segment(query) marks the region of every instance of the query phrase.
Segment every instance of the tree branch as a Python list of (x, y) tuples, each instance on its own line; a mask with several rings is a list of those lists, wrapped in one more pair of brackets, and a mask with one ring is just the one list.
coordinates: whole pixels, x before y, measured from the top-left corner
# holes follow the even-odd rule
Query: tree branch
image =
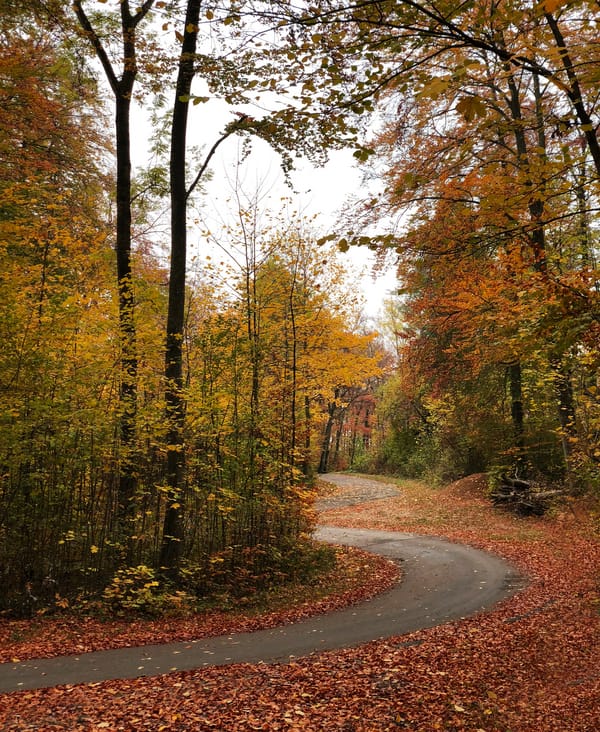
[(87, 33), (89, 39), (100, 61), (115, 96), (119, 95), (119, 82), (109, 58), (99, 37), (92, 26), (90, 21), (82, 6), (81, 0), (74, 0), (73, 5), (73, 9), (83, 30)]
[(195, 179), (186, 192), (186, 200), (189, 198), (197, 186), (205, 172), (210, 162), (220, 145), (230, 136), (241, 129), (243, 123), (248, 119), (248, 115), (242, 115), (239, 120), (235, 121), (231, 124), (228, 127), (221, 137), (215, 142), (211, 148), (197, 174)]

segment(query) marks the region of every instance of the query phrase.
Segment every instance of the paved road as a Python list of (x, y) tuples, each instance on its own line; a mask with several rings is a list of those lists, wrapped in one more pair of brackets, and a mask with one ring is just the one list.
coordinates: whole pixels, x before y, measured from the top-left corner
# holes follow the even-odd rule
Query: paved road
[(363, 503), (369, 501), (398, 496), (401, 491), (396, 484), (377, 481), (364, 476), (350, 473), (329, 473), (318, 476), (323, 482), (337, 486), (333, 492), (326, 492), (316, 502), (316, 509), (321, 512), (327, 510)]
[(320, 527), (316, 535), (322, 540), (356, 546), (401, 561), (404, 575), (402, 581), (391, 590), (367, 602), (336, 612), (278, 628), (182, 643), (111, 650), (57, 658), (0, 664), (0, 692), (6, 692), (104, 680), (158, 675), (173, 671), (244, 662), (284, 662), (316, 652), (344, 647), (350, 647), (381, 638), (400, 635), (477, 613), (515, 592), (524, 584), (513, 568), (502, 560), (490, 554), (435, 538), (402, 533)]

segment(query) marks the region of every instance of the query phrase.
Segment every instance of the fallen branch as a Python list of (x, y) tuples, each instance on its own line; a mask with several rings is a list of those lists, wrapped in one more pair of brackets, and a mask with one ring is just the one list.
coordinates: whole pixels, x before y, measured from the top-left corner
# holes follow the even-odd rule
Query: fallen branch
[(513, 478), (503, 475), (500, 482), (491, 493), (491, 498), (494, 504), (504, 506), (522, 515), (543, 515), (548, 509), (552, 499), (565, 494), (563, 490), (555, 489), (541, 490), (531, 483), (521, 479)]

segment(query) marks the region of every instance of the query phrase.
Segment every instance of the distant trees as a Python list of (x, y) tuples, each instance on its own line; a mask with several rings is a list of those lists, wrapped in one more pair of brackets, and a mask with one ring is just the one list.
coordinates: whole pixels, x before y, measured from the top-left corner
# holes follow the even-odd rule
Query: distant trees
[[(236, 381), (222, 382), (228, 391), (235, 387), (231, 414), (236, 416), (236, 426), (232, 432), (237, 450), (246, 455), (245, 479), (262, 487), (276, 476), (276, 484), (305, 483), (315, 470), (327, 431), (327, 409), (341, 391), (357, 394), (368, 388), (382, 373), (382, 353), (374, 344), (374, 334), (356, 334), (352, 327), (355, 295), (335, 262), (328, 262), (305, 227), (292, 219), (286, 228), (261, 232), (255, 212), (241, 211), (239, 232), (230, 236), (231, 243), (225, 248), (234, 261), (232, 275), (236, 284), (228, 315), (215, 313), (216, 324), (225, 322), (236, 340), (229, 346), (235, 350), (226, 361)], [(210, 421), (218, 424), (222, 419), (215, 416)]]

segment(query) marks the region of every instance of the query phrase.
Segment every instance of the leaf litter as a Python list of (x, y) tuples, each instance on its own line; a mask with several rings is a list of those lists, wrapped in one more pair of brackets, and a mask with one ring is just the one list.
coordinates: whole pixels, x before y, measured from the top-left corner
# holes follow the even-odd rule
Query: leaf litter
[(600, 727), (600, 592), (600, 541), (592, 514), (583, 510), (564, 510), (547, 518), (523, 519), (507, 515), (488, 505), (468, 480), (443, 489), (407, 489), (399, 497), (329, 512), (325, 520), (340, 525), (436, 534), (494, 552), (514, 563), (530, 580), (527, 588), (485, 613), (464, 620), (346, 650), (326, 652), (283, 665), (244, 664), (137, 679), (14, 693), (0, 697), (0, 730), (107, 730), (131, 732), (139, 730), (249, 731), (258, 730), (369, 732), (407, 730), (415, 732), (596, 732)]

